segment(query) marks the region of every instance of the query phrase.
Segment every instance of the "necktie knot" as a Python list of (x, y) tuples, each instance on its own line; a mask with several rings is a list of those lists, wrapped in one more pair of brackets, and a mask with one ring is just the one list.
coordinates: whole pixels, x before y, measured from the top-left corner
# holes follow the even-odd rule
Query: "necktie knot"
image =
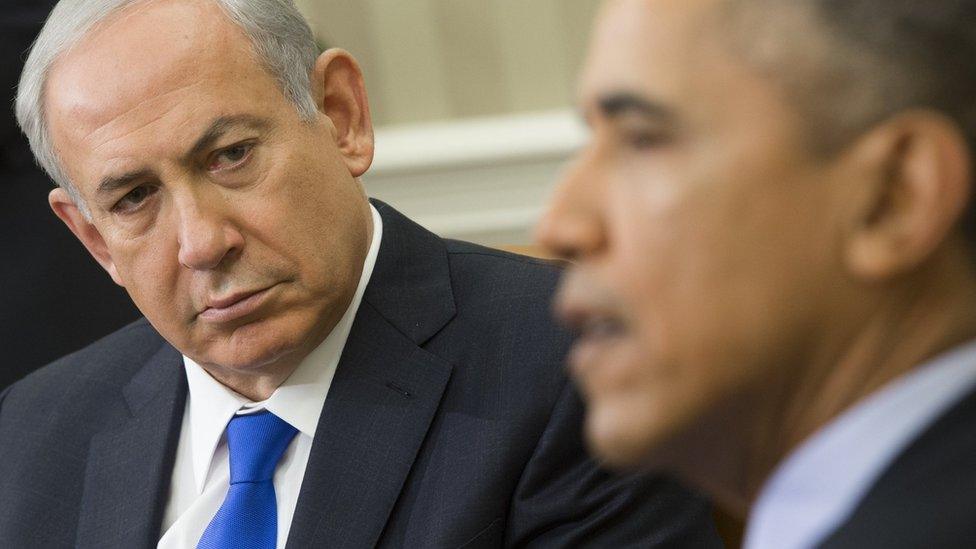
[(226, 431), (230, 462), (230, 484), (268, 481), (272, 479), (278, 462), (298, 430), (267, 410), (259, 413), (235, 416), (229, 422)]

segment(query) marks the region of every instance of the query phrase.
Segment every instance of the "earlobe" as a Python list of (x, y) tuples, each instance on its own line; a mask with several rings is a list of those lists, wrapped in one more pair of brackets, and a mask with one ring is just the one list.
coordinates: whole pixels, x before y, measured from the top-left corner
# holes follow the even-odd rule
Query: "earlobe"
[(97, 228), (83, 214), (69, 194), (63, 188), (55, 188), (49, 194), (49, 203), (56, 216), (62, 220), (69, 229), (81, 242), (98, 263), (107, 271), (115, 283), (120, 286), (124, 286), (105, 242)]
[(952, 121), (937, 113), (923, 111), (904, 114), (874, 131), (859, 160), (865, 168), (861, 172), (869, 175), (867, 180), (853, 183), (870, 186), (860, 207), (858, 223), (852, 230), (847, 248), (847, 263), (856, 276), (868, 279), (883, 279), (906, 272), (925, 262), (950, 239), (969, 201), (971, 190), (971, 160), (965, 138)]
[(319, 108), (332, 122), (336, 143), (353, 177), (358, 177), (367, 171), (372, 161), (374, 148), (374, 139), (368, 101), (361, 69), (356, 61), (348, 52), (337, 48), (328, 50), (320, 55), (316, 62), (313, 72), (313, 92)]

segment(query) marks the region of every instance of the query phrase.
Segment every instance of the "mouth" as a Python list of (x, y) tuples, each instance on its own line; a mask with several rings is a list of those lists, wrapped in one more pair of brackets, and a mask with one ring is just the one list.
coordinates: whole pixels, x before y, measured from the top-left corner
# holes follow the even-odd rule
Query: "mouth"
[(197, 315), (200, 320), (213, 323), (223, 323), (233, 321), (254, 313), (267, 301), (273, 288), (278, 285), (274, 285), (261, 289), (239, 292), (217, 298), (208, 299), (206, 308)]
[(605, 355), (613, 346), (622, 341), (628, 333), (627, 325), (621, 318), (603, 313), (591, 313), (576, 319), (569, 324), (574, 328), (575, 337), (571, 359), (571, 365), (576, 369), (597, 366), (600, 362), (599, 358)]
[(626, 332), (626, 326), (622, 319), (618, 317), (599, 314), (588, 316), (574, 324), (575, 326), (578, 340), (596, 342), (612, 340), (623, 336)]
[(572, 296), (567, 292), (561, 295), (557, 307), (557, 315), (565, 325), (571, 329), (574, 335), (573, 347), (568, 359), (570, 367), (575, 374), (582, 377), (607, 363), (614, 351), (630, 334), (629, 322), (603, 299), (589, 300), (579, 294)]

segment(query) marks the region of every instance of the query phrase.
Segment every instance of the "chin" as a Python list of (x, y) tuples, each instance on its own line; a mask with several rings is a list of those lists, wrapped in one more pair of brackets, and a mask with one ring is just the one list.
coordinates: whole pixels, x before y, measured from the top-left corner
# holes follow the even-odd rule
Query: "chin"
[(291, 362), (290, 355), (296, 354), (300, 347), (298, 343), (282, 338), (269, 337), (269, 333), (254, 333), (252, 334), (236, 334), (233, 338), (216, 342), (203, 353), (207, 362), (227, 370), (243, 373), (251, 372), (256, 373), (280, 363)]
[(242, 356), (251, 356), (255, 362), (271, 362), (295, 352), (301, 348), (308, 345), (314, 338), (314, 323), (304, 322), (305, 318), (297, 318), (293, 316), (272, 317), (237, 328), (232, 335), (226, 342), (228, 350), (240, 352)]
[(619, 402), (608, 404), (591, 402), (585, 428), (587, 442), (591, 452), (603, 462), (612, 468), (625, 470), (645, 468), (654, 462), (654, 452), (662, 438), (651, 422), (641, 421), (640, 417)]

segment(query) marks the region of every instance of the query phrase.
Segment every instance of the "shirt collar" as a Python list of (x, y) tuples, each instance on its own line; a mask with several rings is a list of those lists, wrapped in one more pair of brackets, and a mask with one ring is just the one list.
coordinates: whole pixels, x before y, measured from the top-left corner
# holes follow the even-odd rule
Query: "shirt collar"
[(749, 549), (790, 547), (801, 548), (812, 547), (821, 542), (842, 524), (890, 464), (934, 421), (976, 385), (976, 341), (940, 356), (894, 381), (850, 409), (809, 438), (784, 460), (764, 485), (750, 516), (744, 548)]
[(299, 365), (294, 372), (267, 400), (255, 403), (218, 382), (207, 373), (205, 369), (188, 357), (183, 356), (188, 386), (188, 406), (191, 452), (194, 476), (198, 493), (203, 491), (214, 454), (228, 422), (235, 414), (266, 409), (296, 428), (302, 434), (314, 438), (320, 414), (354, 320), (377, 259), (382, 235), (382, 220), (376, 209), (370, 204), (373, 227), (372, 237), (358, 286), (346, 311), (328, 336)]

